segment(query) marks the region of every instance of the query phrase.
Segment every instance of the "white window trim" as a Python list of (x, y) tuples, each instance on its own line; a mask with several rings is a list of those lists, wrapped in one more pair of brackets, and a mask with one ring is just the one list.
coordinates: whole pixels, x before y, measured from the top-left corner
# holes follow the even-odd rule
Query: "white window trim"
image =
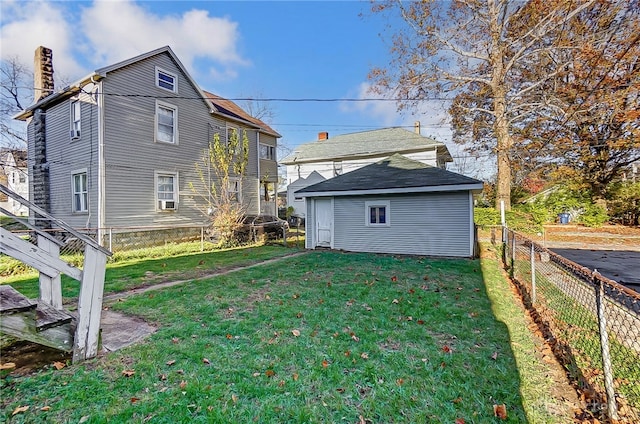
[[(73, 170), (71, 173), (71, 192), (72, 214), (87, 214), (89, 210), (89, 176), (86, 168), (80, 168), (82, 169)], [(75, 175), (81, 175), (84, 174), (86, 178), (86, 195), (85, 210), (76, 210), (75, 198), (76, 194), (75, 187)]]
[[(161, 68), (156, 66), (155, 69), (155, 79), (156, 87), (173, 93), (177, 93), (178, 91), (178, 77), (175, 73), (167, 71)], [(168, 75), (168, 76), (173, 77), (173, 90), (167, 88), (160, 85), (160, 73)]]
[[(80, 100), (76, 99), (71, 101), (70, 106), (70, 137), (71, 141), (80, 139), (81, 131), (81, 120), (82, 122), (81, 116), (82, 110)], [(77, 117), (75, 113), (76, 109), (76, 105), (78, 108), (78, 114)]]
[[(178, 210), (179, 204), (179, 177), (178, 172), (170, 171), (155, 171), (154, 178), (154, 191), (155, 207), (156, 211), (165, 212), (170, 211), (174, 211)], [(170, 176), (174, 178), (173, 196), (172, 200), (159, 198), (158, 184), (160, 176)], [(162, 208), (160, 202), (162, 201), (169, 202), (174, 201), (174, 208)]]
[[(365, 201), (365, 226), (369, 227), (373, 227), (382, 228), (391, 226), (391, 221), (390, 200), (379, 200), (377, 201)], [(370, 222), (370, 210), (375, 207), (385, 207), (385, 212), (386, 222), (382, 224)]]
[[(265, 143), (259, 143), (259, 150), (260, 148), (259, 155), (260, 159), (265, 160), (277, 161), (276, 160), (276, 147)], [(262, 154), (262, 148), (263, 146), (267, 148), (267, 157), (263, 157)], [(270, 156), (269, 153), (273, 153)]]
[[(155, 116), (154, 138), (156, 143), (159, 143), (173, 145), (179, 145), (178, 122), (178, 107), (169, 103), (163, 102), (156, 99), (155, 113), (154, 118)], [(170, 142), (159, 140), (158, 136), (159, 122), (159, 110), (161, 107), (167, 109), (171, 109), (173, 112), (173, 142)]]
[(233, 183), (233, 185), (237, 185), (238, 189), (233, 193), (237, 193), (237, 197), (236, 202), (241, 204), (242, 202), (242, 183), (240, 178), (231, 177), (230, 176), (229, 181), (230, 187)]

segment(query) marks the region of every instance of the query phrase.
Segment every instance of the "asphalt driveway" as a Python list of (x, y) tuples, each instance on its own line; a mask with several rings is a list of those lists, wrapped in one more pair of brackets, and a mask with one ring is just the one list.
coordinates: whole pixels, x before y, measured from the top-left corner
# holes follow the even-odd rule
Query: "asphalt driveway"
[(640, 251), (607, 250), (573, 249), (552, 248), (551, 250), (560, 255), (591, 270), (596, 270), (604, 276), (628, 287), (640, 293)]

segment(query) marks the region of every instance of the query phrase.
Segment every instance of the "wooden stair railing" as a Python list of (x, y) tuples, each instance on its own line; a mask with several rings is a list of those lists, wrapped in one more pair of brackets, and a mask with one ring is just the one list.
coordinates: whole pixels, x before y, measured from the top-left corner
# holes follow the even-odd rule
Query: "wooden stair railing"
[[(37, 235), (37, 247), (0, 227), (0, 253), (13, 257), (38, 270), (40, 274), (39, 298), (36, 309), (42, 315), (46, 315), (45, 310), (63, 311), (60, 275), (62, 273), (81, 282), (77, 308), (77, 319), (74, 326), (71, 322), (68, 330), (70, 334), (74, 333), (73, 340), (73, 363), (97, 356), (106, 261), (111, 252), (98, 244), (95, 240), (77, 231), (67, 224), (0, 184), (0, 192), (14, 199), (84, 243), (84, 262), (81, 270), (61, 260), (59, 256), (61, 242), (45, 232), (37, 228), (29, 222), (1, 208), (0, 211), (34, 231)], [(1, 329), (5, 332), (4, 323), (8, 318), (10, 323), (14, 321), (10, 318), (17, 313), (8, 311), (3, 314)], [(49, 337), (46, 328), (38, 329), (36, 323), (33, 327), (41, 338)], [(60, 337), (56, 337), (52, 343), (58, 345)], [(7, 332), (15, 330), (7, 329)]]

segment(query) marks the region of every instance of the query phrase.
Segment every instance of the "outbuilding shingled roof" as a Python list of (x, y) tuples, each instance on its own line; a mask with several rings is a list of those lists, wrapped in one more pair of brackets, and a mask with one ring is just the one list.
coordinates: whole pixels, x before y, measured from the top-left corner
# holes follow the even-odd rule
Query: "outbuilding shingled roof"
[(371, 192), (424, 192), (428, 191), (481, 190), (483, 186), (482, 181), (413, 160), (399, 154), (395, 154), (383, 160), (296, 191), (297, 194), (318, 195), (329, 193), (336, 195), (357, 194), (353, 192), (365, 194)]
[(307, 162), (377, 156), (418, 152), (427, 150), (436, 147), (439, 153), (448, 162), (453, 161), (445, 144), (428, 137), (400, 128), (394, 127), (383, 129), (340, 135), (323, 140), (303, 144), (296, 147), (292, 153), (279, 162), (283, 164), (290, 165)]

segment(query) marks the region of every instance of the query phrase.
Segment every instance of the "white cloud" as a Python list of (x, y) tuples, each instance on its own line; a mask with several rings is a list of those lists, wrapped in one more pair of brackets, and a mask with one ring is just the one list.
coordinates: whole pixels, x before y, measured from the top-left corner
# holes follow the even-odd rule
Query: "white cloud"
[[(449, 142), (452, 135), (449, 125), (450, 121), (447, 110), (447, 104), (442, 101), (425, 101), (421, 103), (416, 111), (398, 111), (396, 102), (387, 100), (381, 101), (372, 100), (368, 101), (342, 103), (340, 107), (343, 112), (365, 115), (378, 121), (381, 127), (399, 126), (412, 127), (416, 121), (420, 122), (422, 135), (433, 137), (440, 141)], [(363, 99), (384, 99), (385, 96), (370, 92), (371, 84), (363, 81), (356, 89), (356, 98)]]
[(239, 37), (238, 24), (225, 17), (210, 17), (208, 11), (192, 9), (180, 15), (160, 16), (131, 1), (97, 1), (82, 11), (81, 27), (92, 53), (94, 63), (110, 64), (169, 44), (190, 72), (194, 73), (194, 63), (196, 59), (207, 59), (215, 61), (222, 69), (209, 69), (207, 74), (233, 76), (234, 72), (228, 69), (234, 66), (247, 64), (236, 50)]
[(72, 55), (71, 46), (73, 35), (60, 3), (42, 2), (36, 2), (0, 1), (2, 19), (1, 26), (0, 45), (2, 58), (17, 57), (21, 63), (31, 68), (35, 49), (41, 44), (54, 50), (54, 72), (68, 79), (69, 75), (76, 75), (81, 71), (81, 67)]
[[(238, 24), (227, 17), (214, 17), (204, 10), (192, 9), (180, 14), (160, 15), (144, 7), (152, 3), (136, 3), (130, 0), (85, 2), (23, 1), (1, 0), (1, 20), (0, 53), (2, 58), (17, 56), (26, 65), (31, 67), (36, 46), (43, 45), (53, 49), (55, 74), (69, 80), (74, 80), (91, 71), (169, 44), (193, 76), (200, 75), (231, 79), (237, 75), (237, 66), (247, 66), (248, 61), (243, 59), (237, 48), (240, 38)], [(196, 60), (199, 67), (202, 71), (196, 72)], [(202, 68), (202, 63), (207, 63), (206, 68)]]

